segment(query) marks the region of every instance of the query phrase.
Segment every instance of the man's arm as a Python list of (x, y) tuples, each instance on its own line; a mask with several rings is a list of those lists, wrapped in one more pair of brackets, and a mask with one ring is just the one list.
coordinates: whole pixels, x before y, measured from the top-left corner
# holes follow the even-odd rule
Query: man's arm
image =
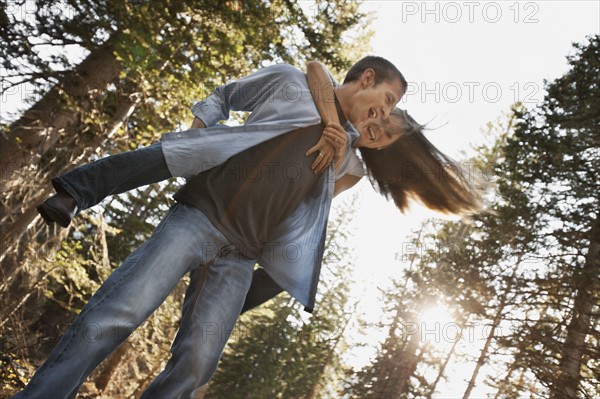
[(302, 72), (290, 65), (284, 64), (276, 64), (259, 70), (251, 74), (217, 87), (212, 94), (205, 99), (193, 105), (192, 112), (196, 118), (200, 119), (206, 127), (215, 126), (219, 121), (228, 119), (230, 111), (243, 111), (252, 112), (258, 106), (268, 101), (274, 102), (278, 101), (273, 96), (275, 92), (295, 74), (302, 77)]
[[(289, 84), (288, 80), (293, 75), (295, 80), (300, 78), (301, 72), (292, 66), (284, 64), (280, 64), (262, 69), (254, 73), (216, 88), (213, 94), (192, 106), (192, 113), (196, 116), (190, 128), (202, 128), (216, 125), (219, 121), (228, 119), (230, 110), (252, 112), (257, 106), (266, 101), (274, 102), (271, 97), (280, 84)], [(312, 165), (315, 172), (322, 172), (328, 167), (332, 160), (336, 161), (336, 167), (340, 167), (338, 162), (344, 158), (348, 140), (347, 135), (339, 124), (339, 120), (334, 100), (333, 83), (331, 76), (325, 67), (320, 62), (312, 61), (307, 64), (307, 79), (311, 94), (323, 121), (327, 122), (329, 131), (338, 131), (337, 135), (331, 133), (328, 141), (325, 134), (319, 142), (314, 147), (310, 149), (308, 155), (316, 151), (320, 154)]]

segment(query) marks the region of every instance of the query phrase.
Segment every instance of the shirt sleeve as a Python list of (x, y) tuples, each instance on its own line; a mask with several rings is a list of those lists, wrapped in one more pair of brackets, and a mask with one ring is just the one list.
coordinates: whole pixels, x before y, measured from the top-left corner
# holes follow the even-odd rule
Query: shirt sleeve
[(204, 122), (207, 127), (216, 125), (219, 121), (229, 119), (229, 111), (245, 111), (252, 112), (260, 104), (270, 99), (278, 88), (277, 85), (282, 84), (287, 74), (300, 72), (295, 67), (285, 64), (278, 64), (257, 71), (236, 81), (230, 82), (216, 88), (214, 92), (204, 100), (198, 102), (192, 106), (192, 113)]
[(353, 175), (362, 178), (365, 174), (363, 165), (361, 161), (355, 153), (351, 149), (349, 155), (349, 160), (341, 169), (338, 173), (336, 180), (347, 174)]

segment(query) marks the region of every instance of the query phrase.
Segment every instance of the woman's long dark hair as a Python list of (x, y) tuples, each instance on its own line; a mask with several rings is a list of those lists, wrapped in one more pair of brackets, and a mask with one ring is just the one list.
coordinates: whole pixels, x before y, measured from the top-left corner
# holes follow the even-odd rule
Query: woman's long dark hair
[(476, 191), (464, 175), (459, 165), (437, 149), (423, 134), (424, 126), (417, 123), (406, 111), (396, 108), (391, 112), (389, 125), (386, 130), (401, 134), (400, 138), (389, 146), (380, 150), (365, 148), (359, 148), (368, 172), (369, 178), (374, 188), (387, 198), (392, 198), (399, 209), (404, 212), (408, 207), (409, 199), (417, 199), (429, 208), (443, 213), (464, 214), (475, 212), (481, 208), (480, 198)]

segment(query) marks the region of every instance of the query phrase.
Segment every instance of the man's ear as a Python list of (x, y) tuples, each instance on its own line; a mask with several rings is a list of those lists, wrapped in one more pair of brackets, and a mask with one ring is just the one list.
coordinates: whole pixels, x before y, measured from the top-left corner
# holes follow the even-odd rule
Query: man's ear
[(361, 84), (363, 89), (368, 87), (372, 85), (374, 85), (376, 73), (375, 73), (374, 69), (370, 68), (368, 68), (363, 71), (361, 78)]

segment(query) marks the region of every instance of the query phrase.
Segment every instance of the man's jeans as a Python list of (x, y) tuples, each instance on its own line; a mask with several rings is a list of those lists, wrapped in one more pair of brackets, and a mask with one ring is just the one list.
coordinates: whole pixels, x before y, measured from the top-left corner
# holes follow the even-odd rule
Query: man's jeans
[(97, 204), (109, 195), (119, 194), (141, 186), (161, 181), (172, 177), (167, 166), (160, 142), (147, 147), (106, 157), (79, 167), (63, 175), (52, 179), (52, 183), (57, 192), (63, 190), (69, 194), (76, 200), (79, 212)]
[[(173, 206), (167, 216), (157, 227), (151, 238), (129, 256), (119, 268), (113, 272), (77, 317), (44, 364), (38, 369), (25, 390), (14, 398), (73, 398), (88, 374), (135, 330), (165, 299), (187, 272), (191, 272), (191, 281), (186, 293), (181, 324), (171, 350), (172, 356), (165, 368), (143, 394), (142, 398), (193, 398), (194, 391), (207, 382), (215, 370), (225, 344), (236, 322), (252, 279), (252, 272), (255, 261), (242, 256), (199, 209), (180, 203)], [(206, 267), (205, 279), (200, 278), (200, 267)]]

